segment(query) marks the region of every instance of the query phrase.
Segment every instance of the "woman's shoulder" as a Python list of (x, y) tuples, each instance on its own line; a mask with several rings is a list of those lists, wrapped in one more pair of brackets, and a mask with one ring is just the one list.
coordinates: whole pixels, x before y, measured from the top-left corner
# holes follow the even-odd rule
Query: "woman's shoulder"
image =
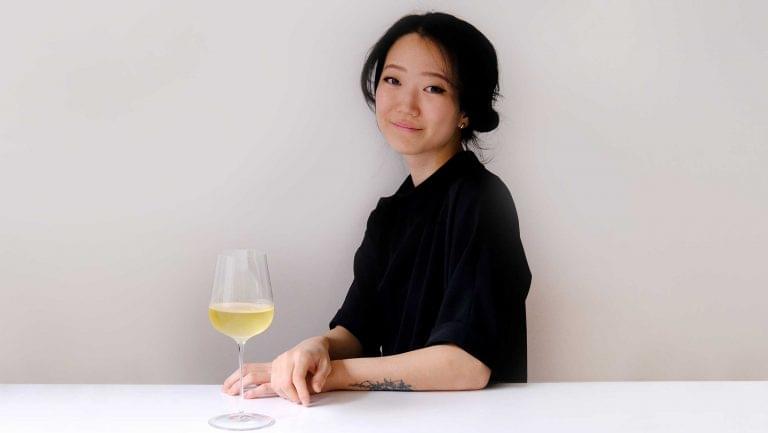
[(459, 178), (452, 184), (448, 191), (448, 195), (451, 200), (459, 203), (474, 204), (476, 205), (485, 202), (493, 203), (508, 202), (512, 202), (512, 196), (510, 191), (506, 184), (499, 176), (482, 166), (478, 169), (474, 170)]

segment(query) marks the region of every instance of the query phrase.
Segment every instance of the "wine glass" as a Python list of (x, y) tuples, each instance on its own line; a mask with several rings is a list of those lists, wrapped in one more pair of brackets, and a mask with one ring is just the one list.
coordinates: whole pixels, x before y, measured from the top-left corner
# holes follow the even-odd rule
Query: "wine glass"
[(211, 299), (209, 306), (209, 318), (213, 327), (220, 332), (234, 339), (238, 345), (241, 389), (238, 401), (239, 412), (215, 416), (208, 421), (211, 426), (228, 430), (252, 430), (268, 426), (274, 423), (274, 419), (270, 416), (244, 411), (243, 358), (245, 344), (248, 339), (265, 331), (271, 324), (274, 314), (274, 303), (267, 263), (266, 254), (252, 249), (223, 250), (218, 256)]

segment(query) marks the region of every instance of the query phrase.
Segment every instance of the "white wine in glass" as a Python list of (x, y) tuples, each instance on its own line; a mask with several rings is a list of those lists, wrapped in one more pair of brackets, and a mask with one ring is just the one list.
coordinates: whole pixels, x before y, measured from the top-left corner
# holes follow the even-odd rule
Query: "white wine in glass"
[(248, 339), (263, 332), (271, 325), (274, 315), (274, 302), (265, 253), (249, 249), (223, 251), (218, 256), (211, 299), (208, 311), (210, 323), (218, 331), (234, 339), (238, 345), (239, 357), (240, 384), (241, 388), (239, 400), (241, 409), (235, 413), (220, 415), (210, 419), (209, 424), (217, 428), (240, 431), (257, 429), (274, 424), (274, 419), (266, 415), (246, 412), (242, 409), (244, 400), (243, 371), (243, 357), (245, 344)]
[(251, 337), (259, 334), (266, 330), (270, 325), (272, 321), (274, 313), (274, 305), (262, 302), (258, 303), (240, 302), (227, 302), (223, 303), (211, 304), (209, 307), (209, 318), (214, 328), (221, 333), (231, 337), (238, 343), (244, 343)]

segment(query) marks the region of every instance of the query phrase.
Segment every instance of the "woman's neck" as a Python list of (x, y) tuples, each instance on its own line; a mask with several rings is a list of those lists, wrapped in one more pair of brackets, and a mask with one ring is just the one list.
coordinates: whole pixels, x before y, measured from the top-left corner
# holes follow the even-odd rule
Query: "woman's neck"
[(408, 166), (414, 187), (416, 187), (428, 178), (459, 151), (459, 146), (445, 146), (445, 148), (432, 152), (413, 155), (404, 155), (404, 160)]

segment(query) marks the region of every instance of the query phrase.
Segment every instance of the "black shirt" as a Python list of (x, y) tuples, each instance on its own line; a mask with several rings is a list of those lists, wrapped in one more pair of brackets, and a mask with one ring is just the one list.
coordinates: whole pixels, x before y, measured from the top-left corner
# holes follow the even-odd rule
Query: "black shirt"
[(471, 151), (460, 151), (415, 188), (409, 175), (393, 196), (380, 198), (376, 207), (369, 216), (364, 238), (354, 257), (354, 278), (343, 304), (329, 324), (331, 329), (338, 325), (344, 326), (361, 342), (365, 356), (384, 356), (402, 353), (441, 343), (454, 343), (491, 368), (491, 382), (527, 382), (527, 366), (525, 300), (531, 283), (531, 275), (520, 238), (518, 220), (514, 203), (508, 188), (496, 175), (488, 171)]

